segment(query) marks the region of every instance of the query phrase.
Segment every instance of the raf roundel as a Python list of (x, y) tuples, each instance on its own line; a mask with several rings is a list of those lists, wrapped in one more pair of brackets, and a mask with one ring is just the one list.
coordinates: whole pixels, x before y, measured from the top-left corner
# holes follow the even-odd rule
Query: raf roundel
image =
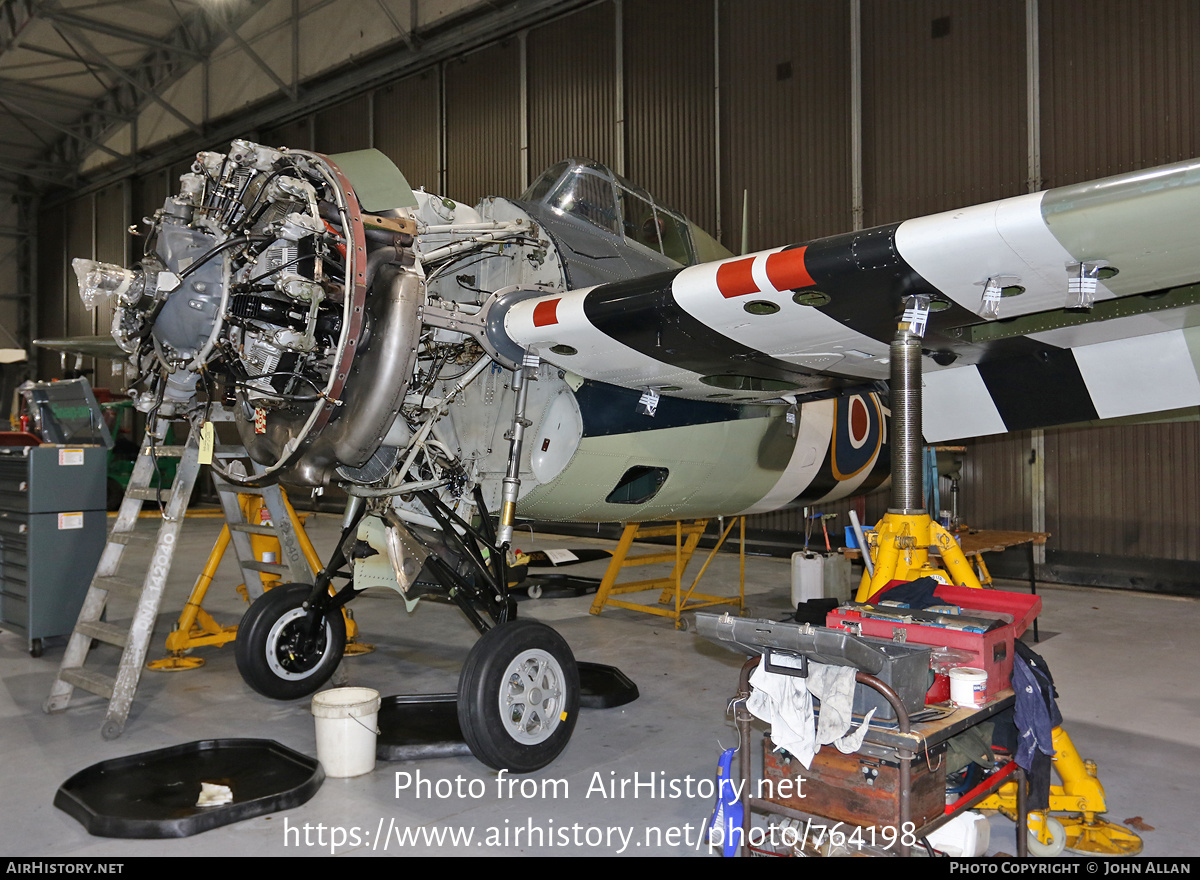
[(834, 477), (840, 481), (851, 478), (873, 463), (879, 451), (882, 441), (882, 415), (875, 397), (855, 395), (845, 399), (838, 399), (835, 403), (835, 410), (832, 467)]

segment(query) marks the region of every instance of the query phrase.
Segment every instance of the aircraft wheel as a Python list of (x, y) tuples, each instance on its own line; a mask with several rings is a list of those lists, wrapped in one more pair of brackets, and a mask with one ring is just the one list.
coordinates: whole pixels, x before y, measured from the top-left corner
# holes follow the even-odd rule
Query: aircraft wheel
[(550, 627), (533, 620), (514, 620), (496, 626), (480, 637), (468, 655), (459, 679), (457, 715), (463, 735), (474, 756), (494, 769), (522, 773), (537, 770), (552, 762), (566, 746), (575, 726), (580, 696), (578, 666), (566, 641)]
[(346, 638), (344, 618), (340, 613), (328, 614), (311, 650), (302, 651), (300, 645), (307, 614), (303, 606), (312, 588), (305, 584), (288, 584), (275, 587), (258, 598), (246, 613), (239, 626), (235, 646), (237, 667), (245, 682), (257, 692), (272, 699), (285, 700), (297, 699), (312, 694), (331, 677), (342, 657)]
[[(1028, 851), (1030, 856), (1041, 857), (1058, 857), (1064, 852), (1066, 844), (1066, 832), (1060, 821), (1048, 815), (1045, 819), (1047, 833), (1051, 836), (1047, 843), (1042, 843), (1032, 827), (1028, 830)], [(1036, 821), (1035, 817), (1031, 815), (1029, 819), (1031, 823)]]

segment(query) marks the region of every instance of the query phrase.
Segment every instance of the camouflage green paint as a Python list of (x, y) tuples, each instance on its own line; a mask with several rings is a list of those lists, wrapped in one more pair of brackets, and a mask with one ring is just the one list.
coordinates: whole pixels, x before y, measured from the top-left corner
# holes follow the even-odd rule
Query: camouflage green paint
[(409, 208), (417, 206), (417, 201), (404, 175), (385, 154), (375, 149), (369, 149), (331, 155), (330, 159), (349, 179), (364, 211), (372, 214), (396, 208)]
[[(783, 407), (776, 416), (584, 439), (567, 468), (553, 481), (536, 487), (518, 502), (518, 515), (531, 519), (605, 521), (643, 521), (732, 514), (757, 502), (772, 489), (786, 468), (794, 442), (787, 431)], [(614, 504), (603, 501), (628, 469), (638, 465), (668, 468), (669, 477), (654, 498), (642, 505)]]
[[(1200, 245), (1190, 231), (1195, 227), (1196, 188), (1200, 187), (1200, 160), (1191, 160), (1162, 167), (1049, 190), (1042, 200), (1042, 215), (1053, 235), (1077, 261), (1105, 259), (1120, 272), (1103, 284), (1118, 296), (1192, 283), (1200, 279)], [(1183, 229), (1189, 230), (1189, 245), (1164, 248), (1163, 243), (1177, 242)]]

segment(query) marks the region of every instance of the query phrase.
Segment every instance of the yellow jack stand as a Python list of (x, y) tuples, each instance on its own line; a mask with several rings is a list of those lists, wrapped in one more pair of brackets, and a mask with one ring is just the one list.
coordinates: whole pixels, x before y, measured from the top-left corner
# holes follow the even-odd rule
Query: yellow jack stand
[[(225, 523), (172, 631), (166, 639), (167, 657), (148, 663), (147, 668), (157, 671), (183, 671), (202, 667), (205, 663), (204, 658), (187, 656), (192, 649), (203, 646), (221, 646), (236, 639), (237, 625), (221, 625), (203, 609), (202, 603), (230, 542), (230, 527)], [(305, 518), (297, 514), (284, 493), (283, 497), (286, 513), (291, 519), (300, 546), (311, 569), (318, 572), (321, 562), (303, 527)], [(239, 494), (238, 500), (246, 522), (259, 523), (266, 508), (260, 495)], [(374, 646), (356, 642), (357, 625), (349, 611), (343, 607), (347, 636), (346, 655), (369, 653), (374, 650)], [(255, 559), (263, 559), (267, 552), (277, 557), (280, 550), (279, 540), (268, 535), (250, 534)], [(264, 592), (280, 583), (279, 575), (265, 572), (261, 574)], [(249, 605), (250, 599), (245, 584), (239, 584), (236, 590)]]
[[(222, 528), (205, 565), (172, 631), (166, 639), (167, 657), (148, 663), (147, 668), (158, 671), (180, 671), (199, 668), (207, 662), (202, 658), (186, 656), (187, 652), (202, 645), (220, 646), (235, 639), (237, 626), (222, 626), (202, 608), (202, 602), (231, 538), (227, 523)], [(248, 601), (245, 585), (239, 585), (237, 591)]]
[[(1061, 815), (1029, 814), (1030, 854), (1056, 856), (1065, 849), (1080, 853), (1111, 856), (1132, 856), (1142, 852), (1143, 842), (1139, 836), (1126, 828), (1100, 819), (1097, 815), (1107, 811), (1104, 790), (1098, 778), (1096, 763), (1082, 759), (1063, 727), (1055, 727), (1051, 735), (1055, 751), (1053, 766), (1061, 781), (1062, 785), (1050, 785), (1049, 812)], [(1017, 783), (1009, 783), (977, 805), (976, 810), (997, 810), (1016, 821)]]
[[(736, 605), (740, 611), (744, 610), (745, 552), (745, 517), (736, 517), (730, 521), (687, 591), (682, 589), (682, 577), (706, 528), (708, 520), (696, 520), (688, 525), (678, 520), (671, 526), (651, 526), (635, 523), (626, 524), (589, 612), (598, 615), (609, 605), (671, 618), (677, 630), (686, 630), (687, 624), (682, 615), (685, 611), (722, 604)], [(740, 569), (739, 592), (738, 597), (725, 597), (696, 593), (696, 587), (733, 528), (740, 522)], [(615, 582), (623, 567), (673, 562), (674, 566), (669, 576), (619, 584)], [(629, 551), (636, 538), (660, 537), (674, 535), (676, 539), (675, 551), (661, 552), (630, 556)], [(670, 605), (665, 608), (609, 598), (614, 595), (645, 591), (661, 588), (658, 605)]]
[[(893, 580), (910, 581), (925, 576), (932, 576), (943, 582), (973, 588), (982, 588), (972, 566), (951, 534), (926, 513), (906, 514), (887, 512), (872, 532), (867, 533), (868, 547), (865, 552), (870, 554), (873, 564), (873, 573), (864, 572), (855, 600), (863, 603)], [(929, 552), (932, 548), (942, 560), (945, 570), (930, 564)]]

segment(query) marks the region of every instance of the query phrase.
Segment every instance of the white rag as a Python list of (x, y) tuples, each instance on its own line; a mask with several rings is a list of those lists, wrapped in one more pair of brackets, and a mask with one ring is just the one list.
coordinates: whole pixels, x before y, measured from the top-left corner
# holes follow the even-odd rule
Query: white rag
[[(829, 665), (809, 661), (807, 679), (767, 671), (761, 663), (750, 676), (752, 691), (746, 707), (754, 715), (770, 724), (772, 739), (777, 747), (784, 749), (799, 759), (806, 769), (810, 769), (813, 758), (822, 745), (834, 744), (844, 754), (851, 754), (859, 749), (875, 710), (871, 710), (855, 730), (850, 734), (856, 670), (852, 667)], [(819, 723), (814, 720), (813, 696), (822, 702)], [(774, 659), (777, 664), (782, 658), (775, 654)]]
[(201, 793), (195, 806), (200, 807), (208, 807), (226, 804), (233, 801), (232, 791), (230, 787), (216, 783), (201, 782)]

